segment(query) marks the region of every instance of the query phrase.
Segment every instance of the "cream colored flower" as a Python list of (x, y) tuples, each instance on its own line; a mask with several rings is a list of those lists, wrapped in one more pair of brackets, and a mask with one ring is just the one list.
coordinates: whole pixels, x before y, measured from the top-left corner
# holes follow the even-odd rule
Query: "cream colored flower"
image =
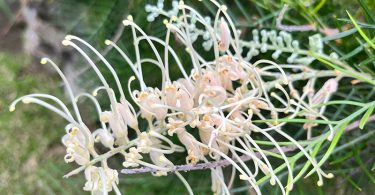
[(84, 144), (85, 142), (85, 138), (81, 130), (73, 125), (70, 124), (65, 127), (67, 134), (63, 136), (62, 141), (62, 142), (66, 147), (66, 151), (67, 153), (64, 158), (65, 162), (69, 163), (75, 161), (77, 164), (82, 165), (86, 165), (90, 160), (90, 154), (88, 150), (85, 146)]
[(86, 182), (83, 188), (86, 191), (90, 191), (94, 194), (104, 194), (104, 192), (111, 192), (112, 190), (113, 185), (117, 185), (119, 182), (118, 176), (118, 172), (115, 170), (109, 168), (105, 168), (92, 166), (88, 166), (85, 170), (85, 174)]
[(143, 158), (141, 154), (140, 156), (138, 149), (137, 151), (137, 148), (133, 147), (131, 148), (130, 148), (128, 153), (124, 154), (125, 158), (125, 162), (124, 160), (123, 165), (125, 167), (135, 167), (139, 166), (138, 160), (142, 159)]

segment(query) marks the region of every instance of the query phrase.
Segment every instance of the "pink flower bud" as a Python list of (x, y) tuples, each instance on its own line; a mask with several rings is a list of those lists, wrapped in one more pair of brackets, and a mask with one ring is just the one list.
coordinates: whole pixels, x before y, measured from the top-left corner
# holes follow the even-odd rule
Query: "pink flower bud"
[(196, 164), (200, 159), (202, 155), (202, 154), (199, 147), (193, 142), (197, 142), (197, 140), (189, 133), (183, 128), (181, 128), (177, 131), (176, 132), (177, 136), (181, 143), (184, 145), (188, 152), (188, 155), (186, 159), (187, 161), (187, 163)]
[(177, 102), (176, 106), (184, 109), (190, 111), (194, 106), (194, 102), (193, 97), (191, 97), (189, 93), (185, 90), (183, 89), (179, 89), (176, 96), (177, 100)]
[(221, 18), (220, 25), (220, 35), (219, 50), (223, 52), (228, 50), (230, 45), (231, 35), (230, 30), (227, 23), (224, 19), (225, 18)]
[(92, 135), (93, 135), (93, 136), (96, 141), (100, 141), (105, 147), (109, 148), (113, 147), (114, 143), (114, 139), (113, 137), (107, 130), (103, 129), (99, 129), (95, 131), (94, 131)]
[(177, 91), (177, 87), (174, 85), (169, 85), (167, 86), (166, 87), (165, 92), (166, 104), (169, 106), (176, 106), (177, 98), (176, 100)]
[(204, 91), (206, 95), (209, 100), (210, 101), (215, 105), (219, 105), (223, 104), (226, 99), (227, 99), (227, 95), (226, 91), (223, 87), (219, 86), (211, 86)]
[(322, 103), (323, 101), (335, 92), (336, 92), (338, 87), (338, 83), (336, 79), (332, 78), (332, 79), (327, 80), (324, 84), (322, 88), (313, 96), (312, 100), (312, 104), (314, 105)]
[(219, 74), (221, 85), (221, 86), (225, 88), (226, 90), (231, 91), (233, 90), (233, 86), (232, 81), (229, 76), (230, 75), (230, 71), (229, 68), (225, 67), (219, 69)]
[(126, 144), (128, 141), (128, 131), (127, 127), (124, 123), (123, 120), (119, 120), (119, 118), (115, 116), (112, 112), (106, 111), (101, 114), (100, 118), (102, 122), (108, 122), (111, 128), (116, 139), (116, 144), (121, 145)]
[(160, 97), (153, 93), (141, 92), (140, 97), (139, 95), (140, 104), (142, 105), (141, 112), (142, 117), (150, 121), (153, 115), (153, 113), (158, 120), (163, 120), (165, 117), (167, 113), (167, 108), (157, 107), (157, 105), (163, 105), (162, 101), (161, 101)]
[(196, 92), (196, 88), (193, 84), (192, 81), (189, 81), (185, 79), (178, 79), (177, 82), (182, 85), (178, 88), (183, 88), (190, 94), (192, 98), (195, 97)]
[(163, 153), (157, 151), (151, 150), (150, 153), (150, 158), (153, 163), (158, 166), (164, 167), (168, 167), (173, 166), (173, 163), (167, 159)]
[(129, 105), (128, 106), (127, 101), (122, 101), (122, 103), (117, 103), (116, 105), (117, 109), (125, 123), (126, 124), (130, 126), (130, 127), (134, 129), (138, 129), (138, 121), (137, 119), (130, 110)]

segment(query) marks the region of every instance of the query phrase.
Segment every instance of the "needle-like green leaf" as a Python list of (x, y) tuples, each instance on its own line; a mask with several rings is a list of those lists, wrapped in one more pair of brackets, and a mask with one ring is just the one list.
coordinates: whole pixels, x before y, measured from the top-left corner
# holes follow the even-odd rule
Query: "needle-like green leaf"
[(367, 36), (358, 25), (349, 12), (347, 10), (347, 13), (350, 19), (357, 30), (365, 41), (374, 49), (375, 49), (375, 45), (372, 40), (369, 40), (371, 39), (367, 37)]
[(364, 129), (363, 128), (370, 116), (374, 110), (375, 108), (375, 104), (369, 108), (363, 116), (360, 121), (359, 126), (360, 129)]

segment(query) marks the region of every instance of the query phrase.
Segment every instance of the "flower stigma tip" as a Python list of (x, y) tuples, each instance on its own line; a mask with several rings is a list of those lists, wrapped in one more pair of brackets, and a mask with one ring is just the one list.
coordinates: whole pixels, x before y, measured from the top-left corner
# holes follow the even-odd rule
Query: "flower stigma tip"
[(62, 43), (65, 47), (66, 46), (70, 45), (70, 41), (66, 39), (62, 41)]
[(246, 181), (250, 179), (249, 177), (241, 174), (242, 175), (239, 175), (240, 180), (245, 180)]
[(42, 58), (40, 62), (40, 63), (44, 65), (45, 64), (47, 63), (47, 58)]
[(107, 45), (111, 45), (112, 43), (112, 41), (107, 39), (106, 41), (105, 39), (105, 44)]
[(227, 11), (228, 7), (226, 5), (222, 5), (221, 8), (222, 11), (225, 12)]
[(270, 183), (273, 187), (276, 183), (276, 181), (274, 177), (273, 176), (270, 180)]
[(73, 39), (73, 36), (71, 35), (66, 35), (65, 38), (65, 40), (69, 40), (69, 41)]
[(129, 26), (131, 22), (132, 21), (127, 20), (123, 20), (122, 22), (124, 26)]
[(15, 111), (15, 106), (10, 106), (9, 108), (9, 112), (11, 112)]

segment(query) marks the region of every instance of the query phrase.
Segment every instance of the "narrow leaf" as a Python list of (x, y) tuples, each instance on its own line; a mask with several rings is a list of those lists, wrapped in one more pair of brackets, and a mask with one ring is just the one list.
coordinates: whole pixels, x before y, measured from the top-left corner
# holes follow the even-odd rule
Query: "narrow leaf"
[(359, 154), (358, 151), (360, 149), (356, 148), (354, 151), (355, 155), (355, 159), (359, 165), (362, 170), (371, 181), (371, 182), (375, 184), (375, 180), (374, 176), (370, 173), (365, 165), (361, 159)]
[[(327, 151), (320, 161), (319, 160), (318, 167), (319, 167), (327, 160), (336, 146), (341, 136), (348, 124), (349, 124), (350, 120), (346, 120), (348, 121), (344, 121), (338, 128), (338, 130), (331, 143)], [(315, 167), (305, 176), (307, 177), (316, 171), (317, 167)]]
[(375, 108), (375, 104), (369, 108), (363, 116), (360, 121), (359, 126), (360, 129), (364, 129), (363, 128), (370, 116), (374, 110)]
[(359, 191), (363, 191), (362, 190), (358, 185), (359, 184), (357, 184), (348, 176), (345, 177), (345, 174), (343, 174), (345, 178), (353, 187)]
[(375, 23), (375, 19), (371, 13), (368, 7), (364, 1), (365, 0), (360, 0), (358, 1), (365, 13), (365, 15), (368, 21), (372, 23)]
[(351, 29), (350, 29), (346, 31), (341, 32), (331, 36), (329, 36), (322, 38), (322, 42), (323, 40), (324, 42), (338, 39), (348, 36), (358, 31), (356, 30), (358, 29), (353, 28)]
[(358, 79), (369, 83), (373, 85), (375, 85), (375, 81), (370, 78), (368, 78), (358, 73), (348, 70), (347, 70), (336, 65), (324, 59), (323, 59), (316, 55), (312, 53), (309, 53), (309, 55), (330, 66), (333, 68), (338, 70), (342, 72), (352, 76)]
[(313, 13), (316, 13), (323, 7), (327, 0), (321, 0), (319, 4), (313, 9)]
[(366, 35), (358, 25), (354, 19), (352, 17), (348, 11), (347, 12), (347, 13), (350, 19), (353, 23), (355, 27), (358, 31), (364, 40), (374, 49), (375, 49), (375, 45)]

